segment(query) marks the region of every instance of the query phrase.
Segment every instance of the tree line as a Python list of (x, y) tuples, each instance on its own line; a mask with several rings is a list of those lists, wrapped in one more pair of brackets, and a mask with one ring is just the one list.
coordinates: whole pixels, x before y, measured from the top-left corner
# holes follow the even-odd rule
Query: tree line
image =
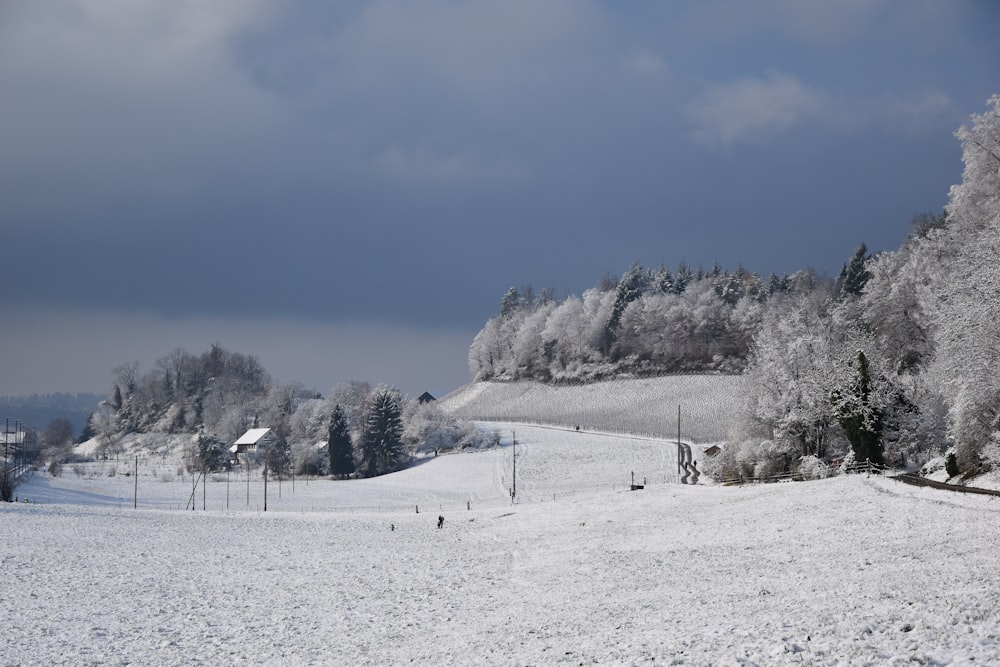
[(490, 319), (474, 339), (469, 352), (470, 372), (475, 380), (535, 379), (546, 382), (582, 382), (629, 375), (650, 376), (681, 372), (738, 372), (745, 367), (750, 345), (771, 300), (778, 296), (810, 289), (819, 280), (812, 271), (764, 278), (741, 267), (732, 273), (715, 264), (709, 272), (682, 262), (674, 272), (662, 266), (655, 270), (636, 263), (618, 280), (607, 276), (580, 297), (572, 295), (557, 303), (548, 289), (536, 294), (532, 288), (510, 288), (501, 300), (499, 315)]

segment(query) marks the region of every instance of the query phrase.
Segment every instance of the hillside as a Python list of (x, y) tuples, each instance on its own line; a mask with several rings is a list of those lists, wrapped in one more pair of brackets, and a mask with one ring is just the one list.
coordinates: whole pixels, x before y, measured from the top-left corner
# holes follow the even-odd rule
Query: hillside
[[(493, 451), (433, 457), (407, 470), (378, 478), (343, 482), (315, 479), (271, 486), (272, 511), (259, 512), (262, 486), (256, 476), (251, 482), (251, 506), (245, 505), (246, 480), (218, 477), (207, 485), (207, 510), (183, 511), (191, 492), (191, 479), (146, 474), (140, 461), (140, 509), (130, 508), (134, 480), (123, 476), (124, 460), (110, 478), (110, 462), (90, 464), (56, 479), (39, 474), (19, 490), (32, 504), (0, 504), (5, 537), (0, 563), (13, 585), (0, 601), (7, 663), (14, 664), (554, 664), (989, 664), (1000, 661), (1000, 583), (968, 574), (994, 568), (1000, 537), (991, 527), (1000, 514), (990, 499), (909, 487), (876, 477), (849, 476), (809, 483), (733, 487), (668, 485), (654, 477), (644, 491), (624, 491), (628, 471), (671, 469), (671, 443), (504, 423), (504, 444)], [(511, 428), (518, 437), (518, 503), (510, 504)], [(434, 528), (439, 513), (446, 518), (442, 531)]]
[(699, 442), (714, 442), (726, 439), (733, 420), (744, 406), (746, 381), (741, 375), (679, 375), (639, 379), (622, 379), (575, 385), (552, 385), (529, 381), (507, 382), (480, 382), (469, 384), (444, 397), (439, 403), (444, 410), (462, 419), (550, 424), (589, 430), (667, 438), (676, 438), (678, 405), (681, 410), (681, 434), (683, 439)]

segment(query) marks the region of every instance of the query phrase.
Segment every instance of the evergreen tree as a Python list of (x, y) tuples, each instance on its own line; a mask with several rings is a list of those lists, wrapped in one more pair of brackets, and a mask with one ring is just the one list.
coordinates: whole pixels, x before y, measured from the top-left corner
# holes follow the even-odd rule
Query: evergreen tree
[(198, 457), (202, 470), (214, 471), (224, 467), (226, 464), (225, 449), (224, 443), (215, 435), (207, 435), (201, 431), (198, 436)]
[(79, 438), (76, 442), (82, 443), (87, 441), (96, 436), (97, 434), (93, 426), (93, 422), (95, 413), (93, 410), (88, 417), (81, 431)]
[(355, 472), (354, 451), (349, 428), (346, 419), (339, 403), (337, 403), (332, 412), (328, 434), (329, 471), (332, 476), (346, 477)]
[(379, 389), (372, 400), (367, 420), (362, 444), (361, 473), (366, 476), (374, 476), (388, 472), (402, 463), (405, 454), (402, 440), (403, 428), (400, 408), (396, 394), (388, 389)]
[(843, 267), (837, 282), (838, 291), (841, 299), (851, 296), (860, 296), (872, 274), (868, 269), (869, 256), (866, 244), (862, 243), (848, 262)]
[(694, 273), (691, 268), (686, 262), (682, 261), (679, 265), (676, 273), (674, 277), (673, 290), (675, 294), (683, 294), (689, 285), (695, 278)]
[(672, 292), (673, 288), (673, 275), (662, 263), (652, 282), (653, 289), (662, 294), (667, 294)]
[(511, 317), (521, 306), (521, 297), (519, 291), (514, 287), (510, 287), (501, 300), (501, 305), (500, 318), (505, 319)]
[(639, 263), (634, 263), (628, 272), (623, 276), (616, 289), (615, 299), (609, 319), (605, 325), (604, 352), (608, 351), (617, 338), (617, 331), (623, 314), (628, 305), (639, 298), (645, 290), (647, 285), (647, 275)]

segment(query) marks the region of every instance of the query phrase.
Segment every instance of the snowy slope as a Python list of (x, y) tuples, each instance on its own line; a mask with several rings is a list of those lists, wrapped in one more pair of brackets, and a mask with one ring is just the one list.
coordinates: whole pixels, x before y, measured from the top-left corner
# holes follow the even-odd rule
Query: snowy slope
[(677, 411), (680, 406), (682, 437), (699, 442), (726, 440), (731, 423), (744, 406), (745, 380), (742, 376), (720, 375), (677, 375), (654, 378), (614, 380), (577, 385), (554, 386), (530, 381), (473, 383), (457, 390), (438, 402), (446, 411), (463, 418), (477, 420), (556, 424), (610, 432), (674, 438), (677, 432)]
[[(301, 665), (360, 664), (480, 665), (549, 664), (840, 665), (891, 664), (997, 664), (1000, 660), (1000, 586), (994, 577), (1000, 552), (1000, 505), (986, 497), (967, 497), (857, 476), (813, 482), (737, 488), (652, 483), (644, 491), (623, 491), (626, 469), (640, 463), (671, 467), (670, 451), (656, 442), (518, 425), (518, 504), (509, 503), (510, 441), (498, 451), (438, 457), (394, 476), (349, 482), (287, 481), (267, 513), (223, 505), (225, 481), (209, 483), (207, 512), (162, 510), (190, 494), (190, 480), (139, 481), (150, 489), (136, 511), (125, 501), (124, 476), (36, 478), (18, 490), (38, 503), (0, 505), (0, 564), (7, 582), (0, 609), (4, 629), (2, 664)], [(592, 460), (599, 444), (610, 455), (607, 464)], [(447, 519), (443, 530), (433, 528), (440, 512)]]

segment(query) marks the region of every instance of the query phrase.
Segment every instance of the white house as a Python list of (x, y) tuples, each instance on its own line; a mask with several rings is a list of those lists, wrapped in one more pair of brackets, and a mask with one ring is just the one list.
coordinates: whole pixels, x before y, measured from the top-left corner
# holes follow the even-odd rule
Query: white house
[(229, 451), (236, 455), (252, 453), (264, 450), (267, 446), (276, 444), (278, 438), (270, 428), (254, 428), (246, 431), (234, 444)]

